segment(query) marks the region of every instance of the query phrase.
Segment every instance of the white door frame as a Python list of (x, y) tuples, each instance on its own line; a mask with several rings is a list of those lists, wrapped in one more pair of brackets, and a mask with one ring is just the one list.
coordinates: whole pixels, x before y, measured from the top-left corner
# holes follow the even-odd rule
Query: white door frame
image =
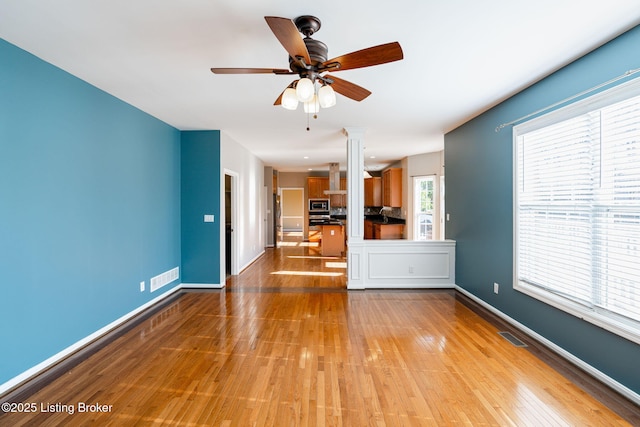
[(265, 247), (269, 246), (268, 243), (268, 228), (269, 230), (268, 224), (269, 214), (271, 210), (269, 209), (268, 188), (266, 185), (263, 188), (261, 196), (262, 225), (261, 233), (263, 237), (263, 246)]
[(239, 274), (238, 259), (239, 261), (238, 250), (238, 236), (241, 231), (238, 226), (238, 191), (239, 173), (225, 168), (222, 173), (221, 182), (221, 200), (220, 204), (221, 208), (220, 231), (220, 282), (223, 287), (226, 282), (226, 226), (225, 222), (226, 212), (226, 205), (225, 194), (226, 190), (225, 175), (229, 175), (231, 179), (231, 227), (233, 231), (231, 234), (231, 274), (235, 275)]

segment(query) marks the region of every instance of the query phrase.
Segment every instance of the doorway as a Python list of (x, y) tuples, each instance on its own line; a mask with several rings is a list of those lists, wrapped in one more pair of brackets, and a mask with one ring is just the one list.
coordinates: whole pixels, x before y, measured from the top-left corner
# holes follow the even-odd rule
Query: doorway
[(225, 260), (220, 264), (225, 266), (223, 281), (230, 276), (238, 274), (237, 235), (238, 237), (237, 204), (237, 189), (238, 175), (232, 172), (225, 170), (224, 181), (224, 192), (223, 205), (224, 215), (224, 251), (222, 251), (221, 256)]
[(293, 232), (302, 234), (304, 230), (304, 216), (305, 212), (304, 205), (304, 188), (281, 188), (281, 215), (280, 213), (281, 228), (282, 232)]

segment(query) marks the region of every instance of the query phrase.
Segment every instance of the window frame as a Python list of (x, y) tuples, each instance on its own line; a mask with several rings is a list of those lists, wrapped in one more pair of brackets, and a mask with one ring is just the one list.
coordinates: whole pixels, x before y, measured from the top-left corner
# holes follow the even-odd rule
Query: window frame
[(522, 135), (575, 117), (625, 100), (640, 95), (640, 77), (581, 99), (570, 104), (534, 118), (513, 127), (512, 136), (512, 149), (513, 157), (512, 161), (513, 221), (513, 289), (616, 334), (640, 345), (640, 323), (623, 317), (594, 306), (588, 306), (545, 290), (539, 287), (520, 282), (518, 268), (519, 245), (518, 240), (519, 224), (518, 175), (519, 171), (518, 156), (518, 138)]
[[(438, 208), (438, 194), (437, 185), (438, 181), (436, 175), (418, 175), (413, 177), (412, 183), (413, 191), (412, 190), (413, 206), (412, 219), (414, 224), (413, 231), (413, 240), (420, 241), (427, 241), (436, 240), (435, 235), (436, 230), (435, 225), (436, 212)], [(422, 180), (431, 181), (433, 186), (432, 191), (432, 210), (425, 212), (418, 212), (418, 206), (420, 205), (420, 201), (418, 197), (418, 183)], [(430, 238), (426, 239), (419, 239), (420, 231), (420, 224), (418, 218), (422, 214), (430, 214), (432, 219)]]

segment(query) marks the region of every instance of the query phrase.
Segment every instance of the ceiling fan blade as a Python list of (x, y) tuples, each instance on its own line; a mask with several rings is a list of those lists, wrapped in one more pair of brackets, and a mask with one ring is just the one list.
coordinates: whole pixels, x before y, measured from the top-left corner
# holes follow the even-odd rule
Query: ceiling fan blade
[(276, 37), (292, 58), (302, 57), (307, 65), (312, 63), (306, 46), (295, 24), (291, 19), (278, 17), (267, 16), (265, 19), (267, 23)]
[(334, 90), (342, 95), (347, 97), (356, 101), (361, 101), (368, 97), (372, 93), (366, 89), (348, 81), (338, 78), (332, 75), (325, 75), (324, 77), (331, 79), (334, 82), (330, 85)]
[(273, 104), (274, 106), (281, 105), (281, 103), (284, 92), (287, 89), (293, 86), (293, 84), (297, 81), (295, 80), (294, 80), (284, 89)]
[[(325, 61), (322, 65), (332, 71), (339, 71), (378, 65), (403, 59), (403, 53), (399, 42), (393, 42), (368, 48), (350, 53)], [(331, 66), (336, 63), (340, 63), (339, 67), (335, 68)]]
[(284, 89), (283, 91), (278, 97), (274, 103), (274, 104), (272, 105), (277, 106), (281, 105), (282, 98), (284, 93)]
[(211, 71), (215, 74), (295, 74), (291, 70), (285, 69), (263, 68), (211, 68)]

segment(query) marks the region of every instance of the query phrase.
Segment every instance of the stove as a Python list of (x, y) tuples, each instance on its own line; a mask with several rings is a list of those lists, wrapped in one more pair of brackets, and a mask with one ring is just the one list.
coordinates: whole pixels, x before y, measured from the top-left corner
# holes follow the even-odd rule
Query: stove
[(309, 226), (312, 227), (317, 226), (324, 225), (328, 224), (331, 220), (330, 213), (329, 211), (313, 211), (315, 212), (310, 212), (308, 217), (309, 221)]

